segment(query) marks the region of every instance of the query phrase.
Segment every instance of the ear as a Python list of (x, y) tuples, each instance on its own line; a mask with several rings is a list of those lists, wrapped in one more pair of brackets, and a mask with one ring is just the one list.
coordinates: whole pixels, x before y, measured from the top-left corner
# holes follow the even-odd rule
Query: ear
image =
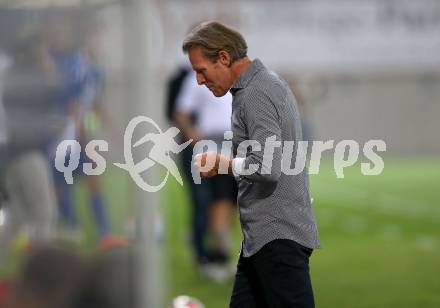
[(232, 63), (231, 62), (231, 58), (228, 52), (222, 50), (221, 52), (220, 50), (218, 57), (218, 61), (222, 64), (229, 67)]

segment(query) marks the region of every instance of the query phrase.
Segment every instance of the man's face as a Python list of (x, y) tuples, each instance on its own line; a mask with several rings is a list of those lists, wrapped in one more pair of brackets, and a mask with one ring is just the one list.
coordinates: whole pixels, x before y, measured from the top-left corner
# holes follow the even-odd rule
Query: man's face
[(218, 59), (213, 62), (211, 59), (205, 57), (201, 47), (195, 46), (188, 51), (189, 59), (196, 74), (196, 78), (199, 85), (204, 85), (217, 97), (224, 96), (230, 89), (233, 83), (231, 75), (231, 70), (228, 66), (229, 62), (229, 58), (221, 55)]

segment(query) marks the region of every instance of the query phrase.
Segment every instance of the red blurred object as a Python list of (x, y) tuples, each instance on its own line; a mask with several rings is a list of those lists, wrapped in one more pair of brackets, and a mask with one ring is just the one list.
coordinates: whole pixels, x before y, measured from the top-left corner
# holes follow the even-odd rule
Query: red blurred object
[(99, 251), (106, 251), (114, 248), (123, 247), (128, 247), (130, 243), (127, 239), (121, 236), (113, 235), (109, 235), (100, 241), (97, 247), (98, 252)]

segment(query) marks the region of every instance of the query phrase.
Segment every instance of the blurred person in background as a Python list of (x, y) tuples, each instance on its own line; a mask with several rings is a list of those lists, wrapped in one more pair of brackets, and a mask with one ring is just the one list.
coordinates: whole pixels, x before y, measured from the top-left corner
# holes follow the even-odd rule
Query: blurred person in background
[[(86, 130), (85, 121), (90, 115), (93, 110), (101, 110), (100, 114), (103, 114), (101, 104), (96, 104), (102, 100), (104, 81), (104, 73), (98, 64), (98, 57), (99, 33), (97, 28), (86, 29), (83, 35), (82, 45), (76, 46), (75, 41), (74, 24), (69, 14), (52, 18), (46, 26), (46, 38), (50, 47), (50, 53), (60, 77), (61, 85), (61, 92), (58, 103), (59, 112), (67, 116), (68, 120), (62, 135), (54, 141), (50, 157), (51, 161), (53, 161), (57, 144), (63, 140), (73, 139), (79, 141), (83, 149), (89, 137)], [(67, 236), (75, 240), (81, 240), (81, 233), (78, 229), (78, 224), (76, 212), (74, 208), (73, 186), (66, 183), (63, 174), (54, 169), (56, 184), (56, 189), (61, 217), (67, 227)], [(109, 233), (109, 226), (106, 209), (101, 191), (98, 176), (87, 176), (87, 184), (90, 194), (90, 203), (97, 227), (98, 235), (100, 240), (104, 239)], [(89, 161), (82, 150), (80, 156), (80, 165)], [(77, 168), (74, 176), (82, 175), (82, 168)], [(66, 161), (70, 160), (71, 152), (65, 156)]]
[[(117, 136), (117, 129), (112, 125), (113, 121), (103, 105), (104, 92), (105, 86), (105, 73), (104, 69), (100, 64), (102, 28), (101, 24), (89, 22), (83, 32), (81, 48), (81, 52), (86, 62), (87, 68), (86, 78), (83, 92), (79, 100), (80, 104), (79, 111), (80, 124), (79, 133), (79, 141), (83, 149), (86, 145), (93, 138), (101, 123), (112, 136)], [(109, 226), (108, 217), (100, 182), (99, 176), (85, 176), (86, 184), (90, 194), (90, 203), (95, 219), (100, 239), (102, 240), (109, 236)]]
[(16, 278), (11, 280), (10, 284), (4, 299), (3, 308), (74, 308), (76, 303), (82, 294), (82, 286), (86, 284), (90, 268), (88, 261), (76, 253), (60, 247), (42, 246), (38, 246), (26, 257), (23, 265)]
[[(189, 192), (193, 207), (191, 221), (192, 225), (191, 236), (191, 244), (192, 244), (197, 263), (202, 263), (207, 257), (207, 250), (204, 238), (207, 229), (206, 212), (206, 206), (202, 208), (202, 204), (208, 204), (209, 202), (207, 194), (200, 190), (196, 190), (195, 184), (192, 179), (191, 168), (193, 148), (192, 143), (180, 152), (181, 168), (182, 166), (186, 184), (190, 187)], [(166, 105), (166, 115), (171, 125), (180, 127), (175, 118), (177, 105), (177, 99), (181, 91), (185, 79), (191, 71), (190, 62), (185, 58), (181, 58), (177, 68), (171, 75), (167, 82)], [(182, 132), (178, 136), (180, 139), (178, 143), (181, 144), (188, 141), (187, 137)], [(189, 120), (193, 123), (196, 121), (195, 114), (192, 113)]]
[[(63, 140), (76, 140), (78, 135), (80, 125), (79, 110), (80, 103), (79, 99), (83, 91), (86, 77), (86, 62), (79, 52), (74, 46), (74, 37), (72, 20), (67, 15), (65, 20), (60, 16), (51, 18), (45, 26), (44, 31), (46, 41), (48, 45), (51, 58), (55, 64), (55, 68), (59, 77), (60, 89), (60, 93), (57, 100), (57, 107), (59, 114), (66, 117), (66, 122), (62, 131), (59, 135), (55, 137), (49, 150), (49, 160), (52, 166), (54, 176), (58, 206), (61, 221), (67, 229), (63, 231), (62, 235), (75, 240), (80, 240), (81, 235), (77, 227), (78, 223), (75, 209), (74, 209), (72, 192), (73, 186), (67, 184), (62, 173), (58, 172), (55, 168), (53, 162), (55, 158), (55, 151), (59, 142)], [(70, 151), (65, 158), (66, 162), (70, 161)]]
[[(192, 205), (191, 226), (191, 242), (197, 265), (205, 263), (208, 257), (208, 250), (205, 241), (205, 237), (207, 230), (207, 204), (209, 204), (209, 197), (206, 190), (196, 189), (196, 185), (192, 178), (191, 168), (193, 149), (193, 143), (184, 148), (180, 154), (181, 166), (185, 177), (184, 181), (189, 187), (190, 200)], [(171, 125), (180, 127), (175, 118), (177, 105), (177, 99), (182, 90), (183, 83), (192, 70), (189, 62), (186, 57), (181, 57), (177, 67), (167, 81), (166, 88), (166, 116)], [(181, 144), (188, 141), (187, 137), (182, 132), (178, 136), (180, 139), (178, 143)], [(192, 113), (189, 120), (193, 125), (197, 119), (195, 113)]]
[[(319, 247), (319, 238), (315, 218), (313, 214), (306, 170), (296, 175), (289, 175), (281, 172), (281, 147), (267, 144), (267, 140), (286, 141), (294, 141), (293, 153), (290, 164), (295, 163), (298, 141), (302, 139), (300, 118), (296, 101), (286, 82), (265, 67), (259, 59), (251, 61), (247, 55), (247, 43), (240, 33), (217, 22), (205, 22), (193, 29), (183, 42), (183, 51), (187, 53), (196, 74), (197, 82), (208, 87), (215, 96), (221, 97), (230, 91), (233, 95), (232, 126), (234, 159), (211, 152), (196, 155), (196, 165), (200, 167), (209, 161), (213, 167), (200, 173), (203, 178), (217, 176), (221, 166), (226, 165), (228, 174), (236, 176), (239, 186), (238, 202), (242, 229), (244, 235), (231, 298), (230, 307), (314, 307), (314, 300), (309, 270), (309, 260), (314, 248)], [(261, 147), (257, 150), (247, 147), (244, 153), (239, 153), (239, 144), (249, 140), (256, 140)], [(269, 166), (263, 157), (267, 146), (273, 149)], [(254, 172), (248, 173), (250, 164), (259, 167)]]
[[(229, 267), (231, 244), (231, 231), (235, 207), (237, 187), (234, 178), (224, 175), (204, 180), (197, 186), (190, 175), (189, 181), (195, 184), (190, 186), (199, 201), (194, 204), (193, 219), (193, 242), (197, 256), (197, 261), (203, 271), (214, 278), (222, 280), (230, 275)], [(229, 94), (217, 99), (207, 88), (198, 86), (195, 73), (191, 71), (183, 81), (181, 89), (176, 99), (176, 109), (174, 118), (187, 140), (192, 139), (194, 144), (203, 139), (214, 141), (219, 150), (224, 139), (224, 133), (231, 130), (230, 124), (232, 96)], [(211, 245), (206, 245), (208, 231), (211, 236)], [(189, 164), (193, 161), (192, 152), (188, 158)], [(218, 265), (224, 268), (215, 267), (211, 265)], [(195, 122), (191, 116), (195, 116)]]
[[(205, 237), (207, 230), (207, 219), (206, 206), (209, 202), (209, 197), (205, 190), (196, 190), (196, 185), (192, 179), (191, 168), (193, 149), (193, 144), (190, 144), (180, 152), (181, 165), (185, 176), (185, 181), (190, 187), (189, 191), (192, 205), (193, 205), (191, 221), (192, 225), (191, 234), (191, 242), (196, 259), (197, 264), (201, 264), (207, 259), (208, 251), (205, 241)], [(166, 115), (171, 124), (180, 127), (176, 120), (177, 99), (182, 90), (183, 83), (191, 71), (190, 62), (183, 57), (180, 61), (176, 70), (169, 79), (167, 83), (167, 108)], [(182, 131), (179, 135), (180, 141), (177, 143), (181, 144), (188, 141), (187, 136)], [(192, 113), (189, 120), (193, 125), (196, 120), (196, 115)]]
[(34, 32), (25, 34), (19, 40), (14, 52), (14, 63), (6, 73), (3, 97), (6, 117), (7, 139), (4, 162), (8, 181), (7, 189), (10, 195), (4, 224), (0, 233), (0, 261), (4, 257), (13, 238), (25, 227), (31, 242), (50, 242), (54, 237), (57, 214), (52, 174), (45, 155), (45, 149), (54, 135), (58, 134), (64, 124), (64, 119), (57, 116), (54, 106), (58, 90), (58, 86), (55, 68), (47, 49), (38, 33)]

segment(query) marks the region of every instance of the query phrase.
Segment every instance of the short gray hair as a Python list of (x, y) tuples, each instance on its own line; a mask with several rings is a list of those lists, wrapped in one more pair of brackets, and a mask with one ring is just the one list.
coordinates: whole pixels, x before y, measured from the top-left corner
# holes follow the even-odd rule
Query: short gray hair
[(186, 37), (183, 42), (182, 48), (184, 53), (188, 53), (191, 48), (197, 46), (201, 47), (205, 56), (206, 57), (212, 60), (216, 60), (218, 58), (220, 51), (225, 51), (230, 55), (232, 63), (239, 59), (243, 58), (247, 56), (247, 44), (244, 38), (239, 32), (224, 25), (218, 22), (204, 22), (195, 27)]

